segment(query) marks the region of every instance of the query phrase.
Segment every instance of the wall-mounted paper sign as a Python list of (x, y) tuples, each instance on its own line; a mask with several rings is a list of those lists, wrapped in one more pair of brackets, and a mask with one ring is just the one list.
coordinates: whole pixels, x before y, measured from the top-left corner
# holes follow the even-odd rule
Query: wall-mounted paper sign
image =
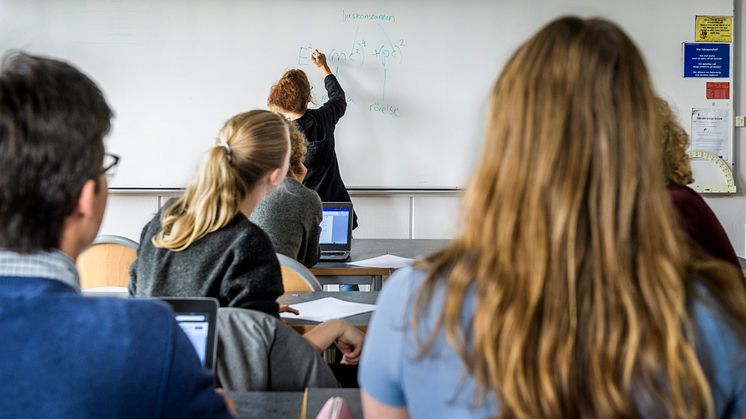
[(693, 108), (691, 118), (691, 149), (711, 152), (722, 159), (729, 160), (730, 158), (727, 147), (729, 135), (729, 110), (717, 108)]
[(695, 23), (695, 41), (700, 42), (732, 42), (732, 35), (733, 31), (732, 16), (696, 16)]
[(706, 82), (706, 99), (730, 99), (730, 82)]
[(730, 78), (730, 44), (718, 43), (683, 43), (683, 77), (708, 78)]

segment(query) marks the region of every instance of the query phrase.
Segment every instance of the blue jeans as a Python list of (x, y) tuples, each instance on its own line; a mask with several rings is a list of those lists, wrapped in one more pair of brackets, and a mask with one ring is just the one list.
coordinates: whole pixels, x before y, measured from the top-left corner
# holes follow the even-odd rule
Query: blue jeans
[(342, 292), (355, 291), (359, 291), (359, 286), (356, 284), (340, 284), (339, 287), (339, 291)]

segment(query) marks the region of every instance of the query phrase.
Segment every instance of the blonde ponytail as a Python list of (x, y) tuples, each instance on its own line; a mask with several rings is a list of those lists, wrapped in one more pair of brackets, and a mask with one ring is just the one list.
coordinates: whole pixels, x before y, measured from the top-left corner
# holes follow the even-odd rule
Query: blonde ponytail
[(288, 154), (289, 145), (287, 124), (280, 116), (268, 111), (256, 110), (236, 115), (226, 122), (219, 135), (217, 145), (209, 150), (184, 194), (161, 213), (161, 230), (153, 239), (153, 244), (157, 247), (178, 251), (186, 249), (193, 243), (208, 234), (226, 226), (239, 212), (240, 204), (266, 173), (283, 166)]

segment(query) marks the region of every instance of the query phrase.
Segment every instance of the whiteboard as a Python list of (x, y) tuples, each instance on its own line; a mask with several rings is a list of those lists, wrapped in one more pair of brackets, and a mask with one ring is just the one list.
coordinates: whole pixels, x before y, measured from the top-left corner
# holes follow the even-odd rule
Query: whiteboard
[[(179, 188), (185, 186), (225, 120), (236, 113), (265, 106), (270, 85), (288, 68), (302, 68), (310, 75), (316, 105), (326, 100), (322, 79), (306, 55), (314, 47), (327, 53), (330, 65), (347, 94), (348, 110), (336, 128), (337, 150), (342, 176), (348, 188), (423, 189), (464, 187), (479, 155), (489, 90), (510, 54), (539, 28), (558, 15), (604, 16), (619, 23), (642, 49), (657, 90), (677, 108), (683, 126), (689, 129), (688, 115), (692, 107), (714, 106), (732, 108), (732, 99), (713, 103), (705, 99), (705, 79), (682, 79), (681, 42), (694, 40), (694, 15), (733, 15), (733, 0), (632, 0), (374, 1), (309, 1), (295, 0), (251, 1), (139, 0), (0, 0), (0, 51), (18, 48), (71, 61), (99, 83), (116, 113), (107, 148), (123, 157), (112, 188)], [(732, 165), (732, 131), (726, 160)]]

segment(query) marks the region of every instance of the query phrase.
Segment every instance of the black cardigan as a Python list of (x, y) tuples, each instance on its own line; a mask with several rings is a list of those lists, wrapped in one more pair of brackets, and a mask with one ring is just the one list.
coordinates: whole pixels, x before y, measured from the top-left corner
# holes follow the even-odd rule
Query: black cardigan
[[(344, 115), (347, 105), (345, 94), (338, 81), (334, 75), (327, 75), (324, 80), (329, 99), (319, 109), (308, 109), (301, 118), (296, 121), (308, 140), (308, 149), (305, 162), (308, 172), (303, 182), (305, 186), (316, 191), (322, 200), (326, 202), (352, 202), (340, 174), (335, 148), (334, 128), (337, 122)], [(353, 213), (354, 219), (353, 226), (357, 227), (357, 216)]]

